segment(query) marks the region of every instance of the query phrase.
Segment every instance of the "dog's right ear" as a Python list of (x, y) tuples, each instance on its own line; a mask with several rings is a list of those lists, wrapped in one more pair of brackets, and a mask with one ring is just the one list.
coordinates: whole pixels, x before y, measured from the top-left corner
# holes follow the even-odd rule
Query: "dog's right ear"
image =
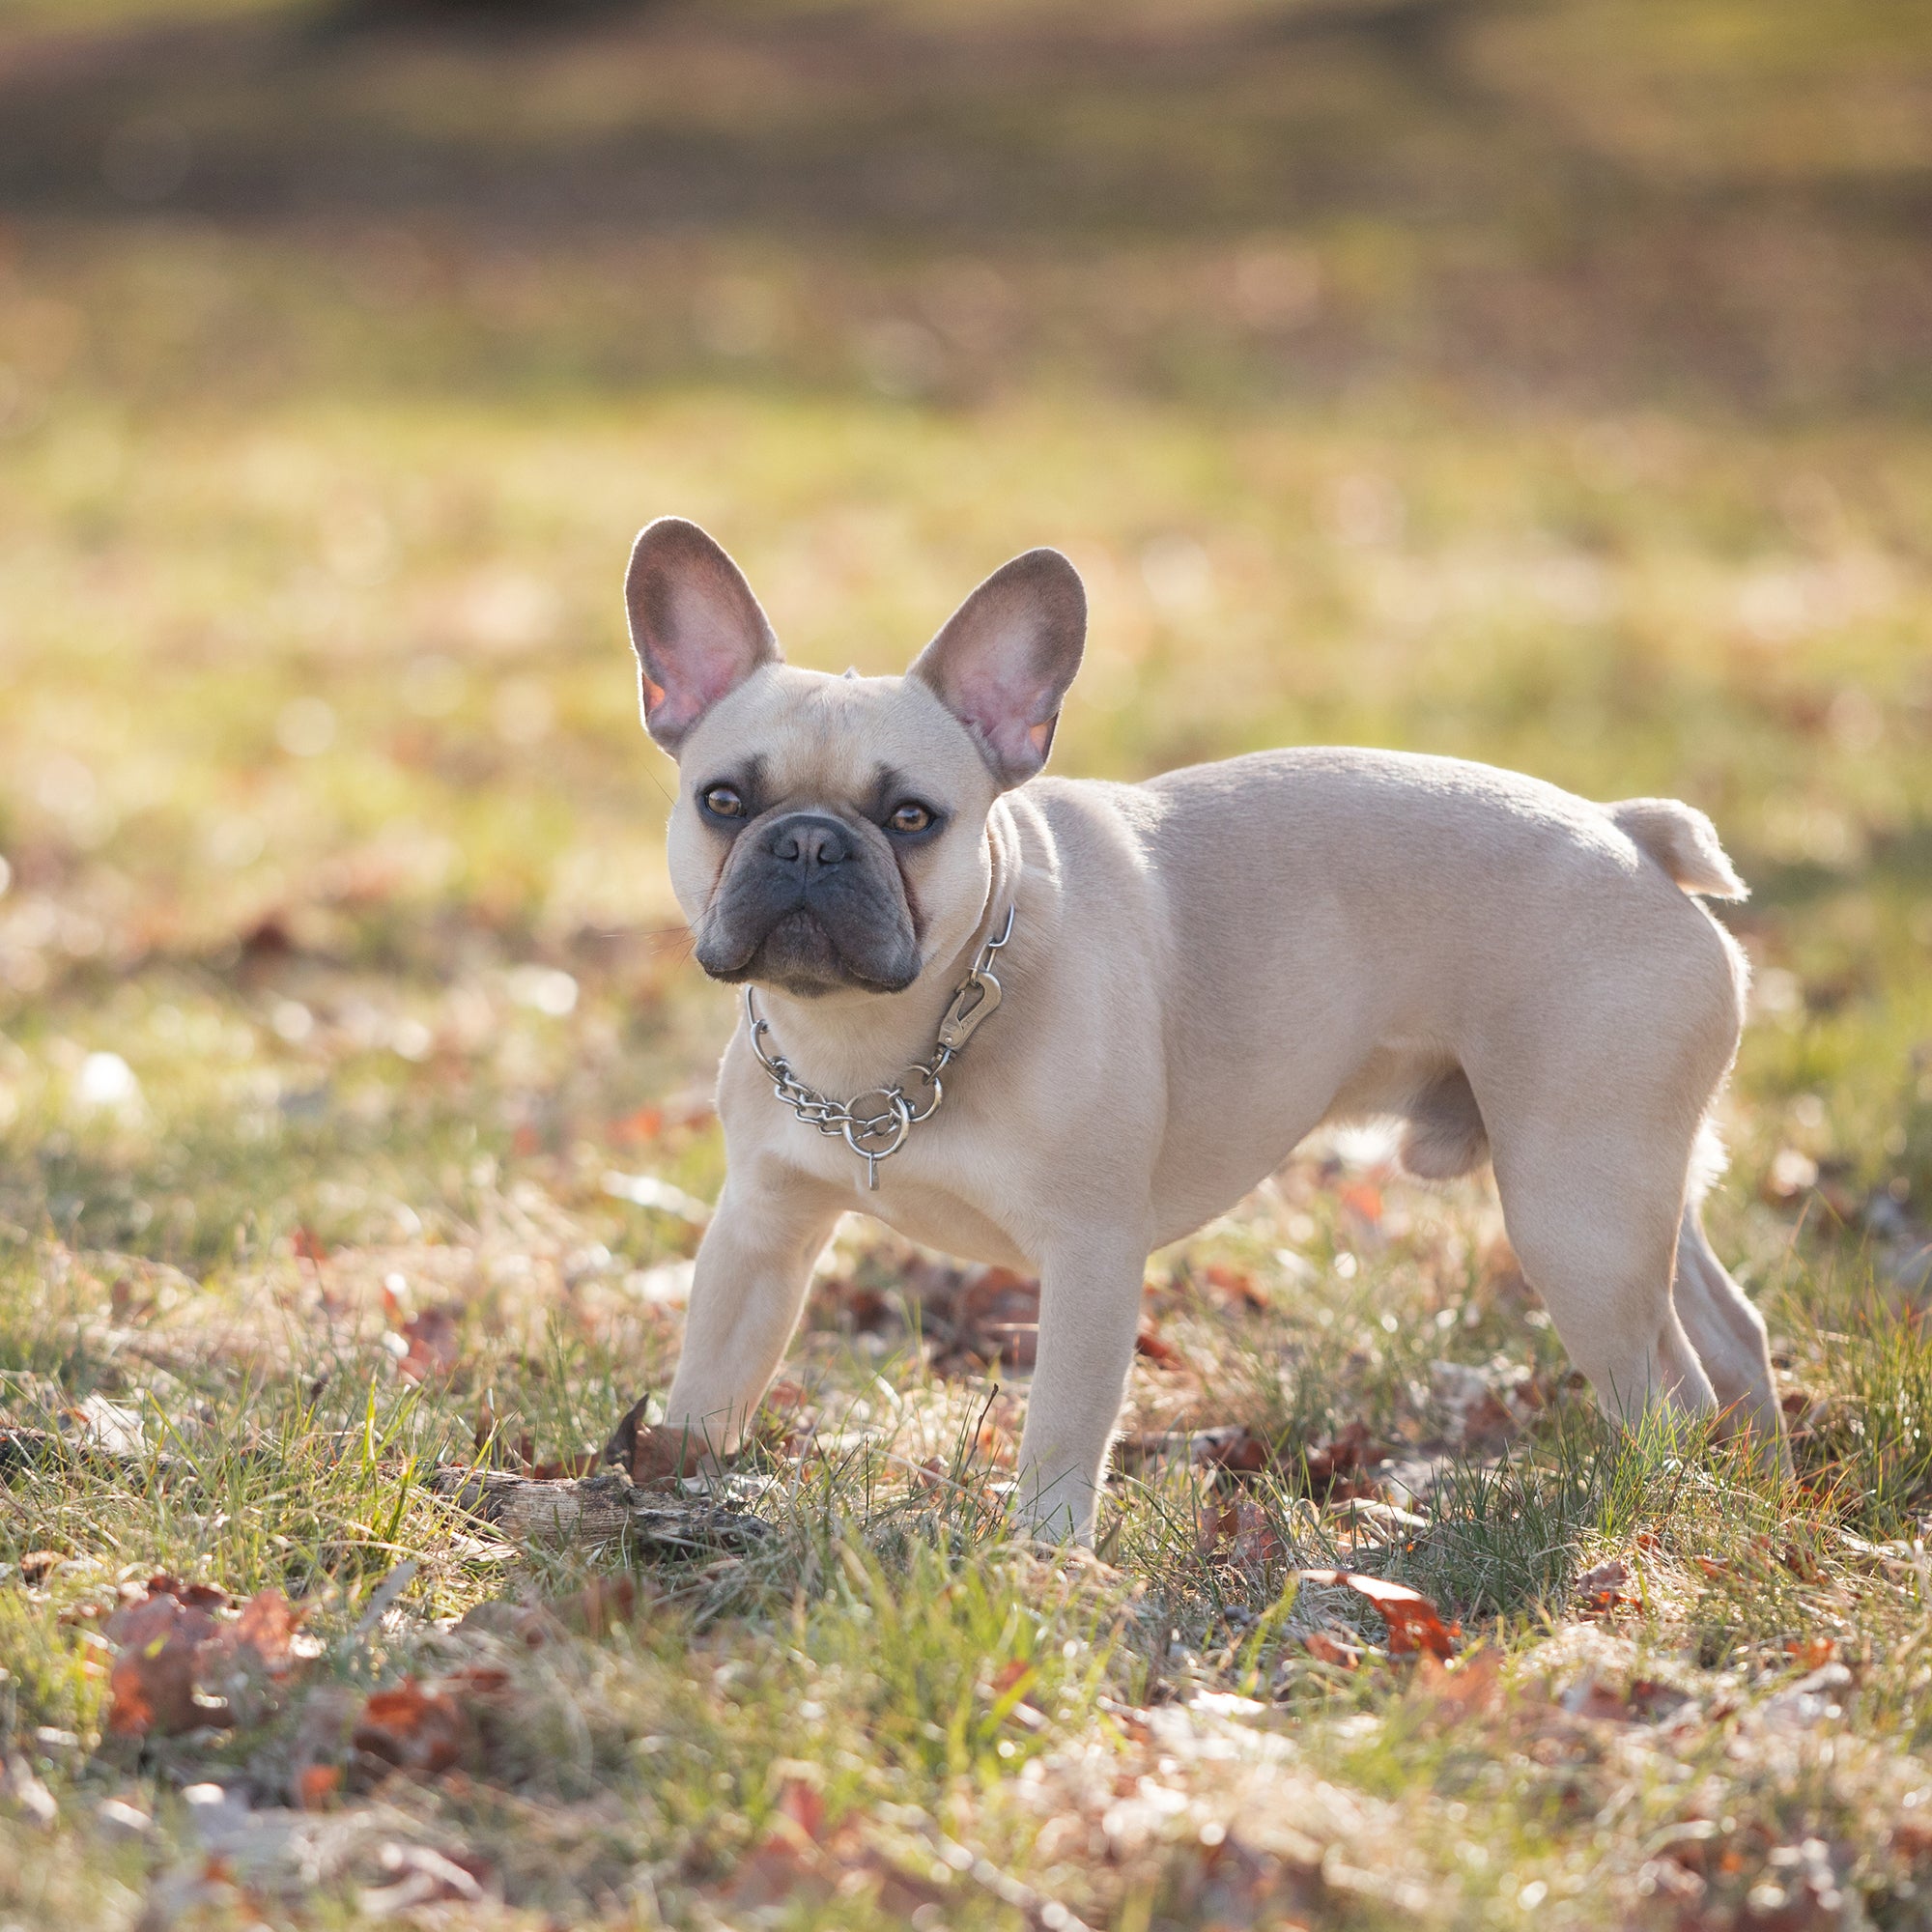
[(672, 756), (694, 725), (716, 703), (760, 668), (783, 659), (769, 621), (737, 564), (703, 529), (687, 520), (665, 516), (648, 525), (637, 537), (628, 567), (625, 591), (631, 639), (639, 660), (641, 708), (646, 730)]

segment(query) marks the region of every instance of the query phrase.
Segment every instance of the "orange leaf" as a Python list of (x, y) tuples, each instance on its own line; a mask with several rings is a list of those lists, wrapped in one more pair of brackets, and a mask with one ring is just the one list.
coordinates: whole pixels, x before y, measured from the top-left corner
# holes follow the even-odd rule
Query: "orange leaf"
[(1341, 1190), (1338, 1198), (1343, 1208), (1356, 1216), (1372, 1229), (1379, 1223), (1384, 1208), (1380, 1190), (1371, 1181), (1364, 1180), (1348, 1185)]
[(665, 1122), (662, 1109), (654, 1105), (646, 1105), (611, 1123), (610, 1130), (611, 1139), (623, 1144), (635, 1144), (655, 1141), (662, 1133)]
[(284, 1674), (294, 1662), (292, 1643), (299, 1617), (279, 1590), (270, 1588), (257, 1593), (243, 1606), (232, 1633), (238, 1643), (251, 1647), (270, 1674)]
[(1446, 1661), (1455, 1654), (1460, 1625), (1445, 1625), (1435, 1605), (1416, 1590), (1376, 1577), (1334, 1570), (1305, 1570), (1300, 1573), (1305, 1581), (1347, 1588), (1373, 1605), (1388, 1624), (1390, 1655), (1426, 1653)]
[(1352, 1671), (1361, 1663), (1364, 1653), (1361, 1647), (1324, 1631), (1314, 1631), (1305, 1634), (1302, 1640), (1306, 1651), (1319, 1661)]
[(1208, 1264), (1204, 1276), (1207, 1285), (1217, 1292), (1223, 1298), (1257, 1309), (1266, 1307), (1266, 1295), (1252, 1274), (1246, 1270), (1222, 1262)]
[(1163, 1370), (1172, 1371), (1186, 1367), (1186, 1359), (1182, 1353), (1161, 1336), (1151, 1325), (1142, 1327), (1136, 1338), (1136, 1352)]
[(1630, 1579), (1629, 1567), (1619, 1559), (1610, 1559), (1594, 1567), (1577, 1578), (1575, 1592), (1582, 1607), (1589, 1611), (1606, 1611), (1629, 1600), (1622, 1595), (1623, 1587)]
[(341, 1767), (333, 1765), (312, 1764), (303, 1768), (297, 1776), (295, 1783), (298, 1806), (303, 1809), (317, 1810), (325, 1808), (332, 1803), (341, 1786), (343, 1776)]
[(462, 1758), (469, 1737), (469, 1720), (457, 1700), (440, 1690), (427, 1690), (417, 1679), (408, 1678), (394, 1688), (370, 1694), (352, 1735), (355, 1748), (414, 1776), (431, 1776), (453, 1768)]
[(815, 1843), (822, 1839), (825, 1832), (826, 1812), (823, 1795), (815, 1784), (802, 1778), (790, 1778), (782, 1786), (778, 1804), (778, 1811), (796, 1828), (806, 1841)]

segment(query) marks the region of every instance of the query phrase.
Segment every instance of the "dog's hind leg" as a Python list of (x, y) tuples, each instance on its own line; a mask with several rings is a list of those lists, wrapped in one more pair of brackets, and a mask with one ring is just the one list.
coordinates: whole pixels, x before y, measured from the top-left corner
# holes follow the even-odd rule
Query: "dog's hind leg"
[(1722, 1412), (1725, 1433), (1748, 1431), (1766, 1459), (1787, 1473), (1792, 1469), (1771, 1364), (1765, 1321), (1710, 1248), (1694, 1199), (1684, 1211), (1678, 1244), (1675, 1299), (1682, 1322), (1710, 1378)]
[(1571, 1076), (1559, 1093), (1546, 1091), (1530, 1105), (1484, 1106), (1493, 1139), (1492, 1160), (1508, 1234), (1528, 1281), (1537, 1289), (1571, 1357), (1593, 1384), (1601, 1406), (1629, 1425), (1653, 1408), (1688, 1419), (1716, 1412), (1717, 1394), (1673, 1303), (1673, 1276), (1693, 1122), (1673, 1132), (1658, 1110), (1638, 1103), (1606, 1120), (1602, 1086)]

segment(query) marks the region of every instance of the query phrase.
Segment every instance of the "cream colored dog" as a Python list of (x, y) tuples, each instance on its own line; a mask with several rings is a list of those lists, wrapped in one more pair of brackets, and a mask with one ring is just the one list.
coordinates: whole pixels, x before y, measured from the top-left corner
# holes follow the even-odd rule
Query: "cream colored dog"
[(814, 1261), (841, 1212), (861, 1208), (924, 1244), (1037, 1272), (1042, 1284), (1037, 1366), (1019, 1460), (1018, 1506), (1040, 1531), (1089, 1538), (1134, 1347), (1147, 1256), (1229, 1208), (1322, 1122), (1401, 1117), (1407, 1168), (1442, 1179), (1492, 1162), (1510, 1239), (1570, 1352), (1613, 1414), (1723, 1412), (1782, 1457), (1781, 1426), (1762, 1320), (1712, 1253), (1698, 1222), (1711, 1108), (1739, 1040), (1747, 970), (1736, 945), (1689, 894), (1736, 898), (1745, 892), (1704, 815), (1665, 799), (1597, 806), (1529, 778), (1452, 759), (1352, 750), (1267, 752), (1126, 784), (1037, 778), (1084, 644), (1085, 592), (1067, 560), (1045, 549), (1013, 559), (974, 591), (902, 678), (838, 677), (790, 668), (736, 564), (696, 525), (665, 518), (637, 538), (626, 587), (647, 730), (680, 766), (668, 841), (671, 877), (706, 972), (753, 989), (720, 1073), (729, 1176), (700, 1252), (665, 1427), (722, 1455), (735, 1448), (793, 1333)]

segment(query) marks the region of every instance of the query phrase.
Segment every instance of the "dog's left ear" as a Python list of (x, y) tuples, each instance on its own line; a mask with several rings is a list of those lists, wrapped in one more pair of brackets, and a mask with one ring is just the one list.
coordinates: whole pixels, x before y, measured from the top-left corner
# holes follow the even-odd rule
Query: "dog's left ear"
[(1045, 762), (1064, 697), (1082, 661), (1087, 612), (1084, 585), (1071, 563), (1058, 551), (1042, 548), (1019, 555), (992, 574), (968, 597), (911, 667), (910, 674), (927, 686), (973, 735), (1003, 788), (1017, 785), (1037, 773)]
[(675, 755), (685, 736), (709, 708), (763, 666), (783, 661), (769, 621), (742, 572), (724, 549), (695, 523), (666, 516), (645, 526), (635, 541), (624, 586), (631, 638), (639, 663), (641, 701), (647, 731), (664, 750)]

